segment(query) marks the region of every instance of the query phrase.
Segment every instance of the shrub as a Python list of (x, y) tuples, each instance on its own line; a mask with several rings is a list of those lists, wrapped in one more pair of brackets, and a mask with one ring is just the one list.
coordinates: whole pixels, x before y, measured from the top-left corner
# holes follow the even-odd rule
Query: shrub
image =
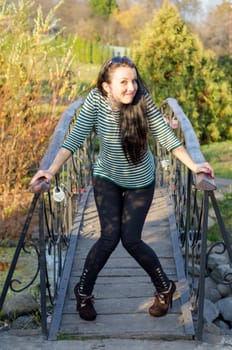
[(1, 127), (0, 140), (0, 166), (1, 170), (0, 185), (0, 220), (13, 212), (16, 205), (17, 194), (27, 185), (28, 175), (32, 169), (36, 168), (44, 153), (58, 117), (61, 113), (63, 104), (72, 99), (77, 89), (77, 82), (73, 81), (71, 73), (72, 58), (71, 47), (64, 47), (64, 40), (62, 44), (64, 52), (63, 56), (57, 55), (59, 42), (55, 38), (60, 35), (59, 26), (59, 21), (55, 19), (55, 12), (59, 4), (53, 8), (45, 18), (40, 7), (33, 11), (33, 1), (21, 0), (17, 2), (0, 0), (0, 30), (1, 34), (0, 47), (0, 123)]

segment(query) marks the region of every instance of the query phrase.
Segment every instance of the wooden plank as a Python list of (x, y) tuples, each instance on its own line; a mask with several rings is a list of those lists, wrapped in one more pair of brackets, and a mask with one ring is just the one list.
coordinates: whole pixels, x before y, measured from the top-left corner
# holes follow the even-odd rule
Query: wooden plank
[[(111, 279), (111, 283), (97, 283), (94, 289), (94, 295), (98, 298), (112, 298), (117, 297), (121, 298), (125, 297), (131, 298), (135, 298), (143, 296), (150, 297), (152, 296), (154, 292), (154, 288), (151, 282), (150, 281), (142, 282), (135, 281), (134, 283), (125, 283), (116, 284), (114, 280), (114, 278), (108, 279), (110, 281)], [(73, 290), (75, 283), (71, 286), (70, 291), (70, 298), (74, 299)], [(99, 282), (101, 282), (101, 279), (99, 278)]]
[(179, 240), (177, 239), (178, 233), (176, 225), (175, 217), (172, 206), (168, 197), (167, 193), (163, 189), (163, 194), (166, 199), (168, 211), (169, 224), (170, 224), (171, 237), (173, 248), (173, 254), (177, 271), (177, 276), (179, 283), (179, 288), (181, 291), (181, 309), (183, 317), (183, 322), (185, 330), (185, 333), (194, 336), (195, 332), (190, 309), (191, 309), (190, 300), (190, 295), (188, 283), (185, 276), (184, 269), (184, 264), (182, 254), (181, 255)]
[[(131, 276), (137, 276), (138, 278), (141, 276), (147, 276), (145, 272), (140, 268), (137, 269), (133, 268), (129, 269), (129, 268), (126, 269), (118, 267), (119, 268), (114, 268), (108, 269), (106, 268), (102, 270), (98, 278), (102, 277), (100, 276), (105, 276), (113, 278), (118, 277), (127, 277), (128, 281), (129, 280)], [(168, 276), (176, 276), (175, 266), (172, 266), (164, 269)], [(75, 280), (79, 279), (82, 269), (78, 269), (78, 271), (74, 271), (72, 275), (72, 277)], [(162, 265), (165, 267), (165, 264)], [(176, 278), (177, 277), (173, 278), (176, 279)]]
[[(151, 283), (150, 279), (146, 273), (144, 271), (144, 274), (138, 275), (129, 275), (128, 273), (128, 276), (116, 275), (107, 274), (103, 275), (103, 274), (99, 275), (95, 289), (99, 285), (105, 284), (108, 285), (114, 284), (115, 285), (128, 285), (133, 284), (131, 285), (137, 286), (137, 284), (142, 284), (146, 285), (145, 289), (148, 286), (145, 284), (149, 284), (150, 288), (154, 289), (153, 285)], [(74, 286), (78, 280), (77, 279), (77, 278), (72, 276), (70, 279), (69, 284), (69, 289), (67, 290), (71, 290), (71, 294), (73, 291)], [(169, 277), (175, 279), (176, 275), (175, 273), (171, 274), (170, 272)]]
[[(136, 296), (123, 298), (121, 297), (107, 297), (101, 298), (95, 297), (95, 306), (98, 313), (103, 315), (108, 314), (112, 315), (115, 314), (127, 314), (144, 313), (148, 313), (148, 308), (153, 304), (153, 299), (150, 293), (149, 297), (144, 297), (146, 296), (140, 297), (141, 296), (135, 297)], [(75, 306), (75, 299), (69, 299), (64, 308), (63, 314), (73, 314), (73, 317), (76, 317), (77, 312)], [(178, 299), (174, 299), (173, 306), (169, 313), (179, 313), (180, 307), (180, 299), (176, 298)]]
[(178, 317), (174, 314), (168, 313), (165, 317), (157, 318), (151, 316), (147, 313), (136, 313), (138, 314), (98, 315), (96, 320), (92, 322), (88, 322), (81, 320), (77, 314), (71, 318), (68, 314), (63, 314), (62, 322), (61, 333), (65, 334), (64, 330), (68, 330), (68, 334), (75, 334), (85, 338), (91, 337), (128, 338), (139, 338), (148, 339), (161, 338), (165, 337), (165, 339), (172, 338), (172, 339), (184, 337), (182, 318)]
[[(144, 240), (159, 254), (159, 257), (166, 257), (169, 252), (170, 256), (172, 254), (172, 250), (173, 248), (171, 242), (169, 241), (170, 239), (163, 235), (161, 237), (161, 233), (157, 232), (158, 237), (155, 242), (155, 238), (150, 237), (149, 238)], [(79, 259), (79, 257), (84, 258), (85, 258), (89, 250), (95, 242), (97, 240), (93, 239), (86, 239), (86, 240), (82, 237), (79, 241), (78, 247), (76, 251), (76, 255), (75, 259)], [(127, 256), (128, 258), (133, 260), (129, 254), (128, 255), (126, 251), (124, 248), (120, 249), (116, 248), (115, 252), (110, 257), (109, 261), (113, 259), (112, 258), (116, 257), (120, 258), (121, 257)], [(168, 233), (168, 228), (167, 231)]]
[[(106, 264), (104, 268), (115, 268), (117, 267), (122, 269), (123, 268), (140, 268), (142, 269), (139, 264), (135, 263), (134, 259), (130, 257), (131, 258), (123, 258), (125, 257), (117, 258), (113, 258), (111, 257)], [(174, 259), (172, 258), (160, 258), (160, 261), (167, 266), (173, 266), (173, 268), (175, 268), (174, 263)], [(85, 259), (78, 257), (78, 258), (74, 260), (73, 265), (74, 269), (77, 268), (77, 269), (84, 264)]]

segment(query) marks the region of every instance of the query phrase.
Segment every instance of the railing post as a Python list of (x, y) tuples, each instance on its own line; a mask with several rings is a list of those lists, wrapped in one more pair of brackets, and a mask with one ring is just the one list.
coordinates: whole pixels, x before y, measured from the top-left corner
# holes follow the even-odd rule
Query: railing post
[(40, 196), (39, 217), (39, 232), (40, 252), (39, 256), (40, 274), (40, 291), (41, 313), (41, 324), (42, 334), (47, 338), (48, 333), (47, 326), (47, 315), (46, 294), (46, 286), (47, 278), (46, 257), (46, 247), (45, 243), (44, 226), (44, 200), (43, 195)]
[(199, 287), (199, 291), (198, 314), (197, 332), (197, 336), (198, 340), (202, 340), (203, 331), (204, 315), (204, 305), (205, 287), (205, 283), (206, 261), (207, 240), (208, 222), (208, 218), (209, 198), (208, 191), (204, 191), (203, 194), (203, 210), (202, 223), (201, 244), (200, 265)]
[[(190, 170), (188, 168), (187, 185), (187, 189), (186, 208), (186, 213), (185, 232), (185, 239), (189, 241), (190, 220), (191, 201), (191, 196), (192, 178), (192, 174)], [(187, 244), (185, 246), (185, 273), (187, 280), (188, 278), (189, 273), (188, 271), (188, 267), (189, 247), (189, 242), (187, 242)]]

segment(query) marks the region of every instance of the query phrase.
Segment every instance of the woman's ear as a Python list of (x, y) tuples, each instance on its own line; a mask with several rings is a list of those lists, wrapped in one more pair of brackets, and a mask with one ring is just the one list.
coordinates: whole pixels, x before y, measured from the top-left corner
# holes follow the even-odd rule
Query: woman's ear
[(108, 94), (110, 92), (110, 88), (108, 83), (107, 82), (103, 82), (102, 85), (103, 90)]

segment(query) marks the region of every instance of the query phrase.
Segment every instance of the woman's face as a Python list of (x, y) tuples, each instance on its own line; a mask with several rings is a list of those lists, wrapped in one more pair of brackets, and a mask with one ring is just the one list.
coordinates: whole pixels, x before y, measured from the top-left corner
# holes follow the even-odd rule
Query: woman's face
[(103, 82), (103, 88), (107, 93), (107, 95), (111, 102), (117, 106), (121, 104), (130, 104), (133, 100), (138, 88), (137, 78), (137, 74), (135, 69), (127, 66), (120, 66), (111, 71), (110, 78), (110, 83)]

